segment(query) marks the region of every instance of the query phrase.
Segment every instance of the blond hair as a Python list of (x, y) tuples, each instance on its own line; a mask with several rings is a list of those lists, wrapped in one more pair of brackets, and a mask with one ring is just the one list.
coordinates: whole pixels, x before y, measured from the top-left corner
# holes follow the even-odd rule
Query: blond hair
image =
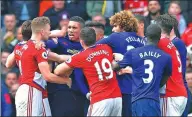
[(114, 25), (118, 25), (127, 32), (137, 32), (138, 30), (138, 21), (134, 16), (129, 10), (124, 10), (122, 11), (121, 11), (117, 13), (114, 14), (116, 15), (111, 16), (110, 20), (110, 24), (113, 26)]
[(36, 33), (37, 32), (38, 32), (46, 26), (46, 24), (50, 24), (50, 21), (48, 17), (43, 16), (41, 17), (37, 17), (32, 20), (31, 25), (32, 32)]

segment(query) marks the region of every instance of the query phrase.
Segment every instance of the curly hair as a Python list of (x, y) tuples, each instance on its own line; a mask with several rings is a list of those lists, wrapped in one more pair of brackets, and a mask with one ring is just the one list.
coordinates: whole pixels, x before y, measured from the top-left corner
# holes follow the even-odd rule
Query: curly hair
[(116, 15), (111, 16), (110, 20), (110, 24), (113, 26), (114, 25), (118, 25), (127, 32), (137, 32), (138, 30), (138, 21), (131, 12), (127, 10), (122, 10), (124, 11), (121, 11), (117, 13), (114, 14)]

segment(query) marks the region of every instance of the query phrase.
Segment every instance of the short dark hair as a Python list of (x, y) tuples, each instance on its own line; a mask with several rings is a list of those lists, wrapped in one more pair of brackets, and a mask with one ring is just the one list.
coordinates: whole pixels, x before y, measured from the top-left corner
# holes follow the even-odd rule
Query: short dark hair
[(149, 41), (157, 44), (160, 39), (161, 35), (161, 28), (156, 24), (151, 24), (147, 27), (146, 32), (146, 36)]
[(78, 16), (74, 16), (70, 18), (70, 21), (72, 21), (80, 23), (82, 29), (85, 25), (85, 21), (83, 20), (84, 19)]
[(155, 23), (159, 25), (162, 31), (167, 34), (170, 35), (171, 30), (173, 29), (173, 25), (170, 19), (170, 16), (167, 14), (162, 15), (158, 16), (155, 20)]
[(135, 18), (140, 22), (144, 22), (143, 23), (145, 22), (145, 17), (139, 14), (135, 14)]
[(31, 37), (32, 34), (31, 25), (32, 20), (25, 20), (27, 21), (23, 22), (22, 27), (21, 26), (22, 30), (23, 40), (26, 41), (28, 41)]
[(172, 20), (169, 22), (171, 22), (174, 29), (175, 35), (180, 38), (180, 34), (178, 28), (178, 22), (175, 16), (168, 14), (166, 15), (169, 15), (169, 19)]
[(96, 34), (94, 29), (93, 28), (85, 27), (81, 30), (80, 35), (80, 39), (83, 40), (86, 46), (90, 46), (94, 44), (95, 44), (96, 40)]
[(89, 21), (85, 23), (85, 26), (88, 27), (93, 27), (98, 28), (104, 30), (105, 30), (105, 27), (102, 23), (93, 21)]

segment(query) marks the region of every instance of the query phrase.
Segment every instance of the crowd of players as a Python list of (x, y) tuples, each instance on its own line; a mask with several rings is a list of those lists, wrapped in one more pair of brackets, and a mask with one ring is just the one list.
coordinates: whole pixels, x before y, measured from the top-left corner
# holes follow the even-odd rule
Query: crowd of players
[[(105, 38), (97, 33), (105, 28), (102, 24), (95, 22), (88, 22), (86, 25), (82, 18), (77, 16), (71, 17), (68, 26), (65, 37), (58, 37), (58, 39), (49, 39), (49, 35), (58, 35), (59, 31), (50, 31), (50, 20), (46, 17), (39, 17), (35, 18), (31, 21), (25, 21), (22, 26), (23, 41), (16, 45), (13, 53), (7, 58), (6, 67), (12, 67), (16, 63), (19, 67), (21, 75), (20, 86), (16, 94), (16, 106), (17, 116), (89, 116), (182, 116), (187, 116), (188, 112), (188, 103), (190, 100), (190, 91), (188, 90), (185, 78), (186, 66), (186, 56), (187, 52), (184, 44), (177, 36), (177, 20), (173, 16), (166, 14), (158, 16), (155, 20), (155, 22), (147, 27), (145, 38), (137, 35), (138, 29), (138, 21), (130, 11), (120, 11), (110, 18), (110, 23), (113, 27), (113, 33)], [(48, 60), (53, 61), (50, 70)]]

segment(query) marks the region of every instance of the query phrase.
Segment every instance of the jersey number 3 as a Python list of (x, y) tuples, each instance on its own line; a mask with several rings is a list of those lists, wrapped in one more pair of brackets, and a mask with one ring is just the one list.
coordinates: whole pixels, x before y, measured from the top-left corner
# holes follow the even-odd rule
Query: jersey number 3
[[(95, 66), (98, 76), (100, 81), (103, 81), (103, 75), (102, 71), (103, 71), (105, 72), (103, 73), (107, 73), (110, 75), (104, 77), (107, 79), (107, 80), (112, 78), (113, 76), (113, 72), (111, 64), (109, 60), (105, 58), (103, 60), (102, 58), (101, 64), (101, 68), (98, 62), (95, 62), (94, 66)], [(108, 68), (106, 66), (107, 64)], [(102, 67), (102, 70), (101, 69)]]
[(153, 61), (149, 60), (145, 60), (144, 63), (144, 65), (149, 65), (149, 67), (145, 69), (145, 74), (148, 74), (149, 75), (148, 78), (143, 78), (143, 82), (146, 83), (150, 83), (152, 81), (153, 77), (153, 72), (152, 71), (154, 67), (154, 65)]

